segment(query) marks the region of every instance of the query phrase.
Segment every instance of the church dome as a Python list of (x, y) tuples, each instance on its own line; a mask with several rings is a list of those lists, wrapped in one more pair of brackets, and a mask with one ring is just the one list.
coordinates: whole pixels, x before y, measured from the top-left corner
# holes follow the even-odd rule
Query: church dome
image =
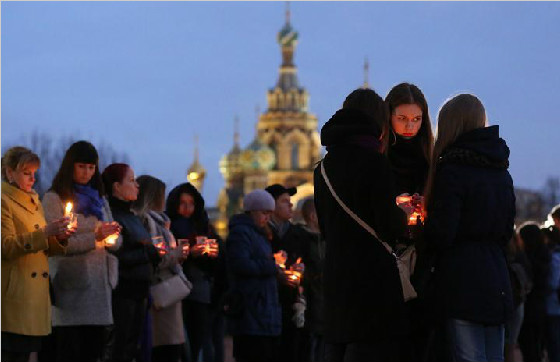
[(224, 155), (220, 161), (220, 172), (222, 173), (223, 177), (227, 179), (229, 176), (240, 173), (242, 170), (240, 159), (241, 157), (241, 150), (239, 146), (235, 144), (228, 154)]
[(241, 167), (246, 171), (267, 171), (271, 170), (274, 166), (276, 161), (274, 151), (270, 147), (265, 144), (261, 142), (256, 138), (246, 149), (242, 151), (240, 158)]
[(282, 47), (287, 46), (292, 46), (296, 45), (298, 37), (298, 33), (294, 30), (290, 23), (288, 21), (280, 31), (277, 36), (278, 42)]

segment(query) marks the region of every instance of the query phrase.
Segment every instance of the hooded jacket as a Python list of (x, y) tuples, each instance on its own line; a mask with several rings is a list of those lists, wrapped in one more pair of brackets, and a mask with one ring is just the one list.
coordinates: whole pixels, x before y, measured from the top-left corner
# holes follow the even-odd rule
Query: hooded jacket
[(436, 305), (441, 316), (448, 318), (461, 319), (481, 324), (494, 325), (504, 324), (512, 309), (512, 297), (509, 276), (506, 263), (505, 248), (513, 233), (515, 210), (515, 198), (512, 178), (507, 170), (508, 166), (509, 149), (504, 140), (500, 138), (498, 125), (466, 132), (443, 152), (438, 161), (425, 228), (425, 237), (428, 247), (437, 250), (438, 260), (435, 268), (436, 294)]
[[(324, 268), (324, 326), (325, 340), (330, 343), (364, 342), (381, 337), (391, 337), (401, 334), (405, 327), (403, 294), (395, 258), (371, 235), (344, 211), (330, 193), (321, 174), (319, 165), (314, 170), (315, 202), (321, 234), (326, 241), (326, 254)], [(328, 151), (323, 161), (326, 173), (335, 191), (348, 207), (375, 230), (380, 237), (390, 244), (405, 231), (406, 215), (396, 206), (394, 185), (392, 172), (386, 159), (379, 151), (379, 129), (372, 118), (357, 110), (341, 108), (321, 129), (321, 141)]]

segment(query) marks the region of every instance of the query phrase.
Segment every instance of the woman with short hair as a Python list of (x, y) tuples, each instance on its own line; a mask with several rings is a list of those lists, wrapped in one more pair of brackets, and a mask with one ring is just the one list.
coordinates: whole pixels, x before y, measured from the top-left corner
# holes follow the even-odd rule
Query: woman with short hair
[(51, 301), (49, 293), (49, 267), (47, 259), (48, 255), (64, 254), (68, 239), (75, 230), (68, 227), (70, 219), (65, 217), (46, 223), (42, 205), (37, 194), (32, 188), (35, 181), (35, 174), (40, 165), (39, 157), (29, 149), (22, 147), (12, 147), (6, 151), (1, 161), (2, 188), (1, 199), (1, 250), (2, 320), (1, 329), (2, 361), (10, 362), (15, 361), (27, 362), (31, 353), (41, 350), (41, 338), (51, 333)]

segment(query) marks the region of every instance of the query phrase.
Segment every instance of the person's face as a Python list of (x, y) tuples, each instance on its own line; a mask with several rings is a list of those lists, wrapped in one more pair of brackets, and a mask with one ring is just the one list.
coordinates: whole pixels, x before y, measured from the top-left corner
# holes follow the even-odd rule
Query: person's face
[(115, 182), (113, 185), (113, 195), (125, 201), (136, 201), (138, 194), (139, 186), (135, 179), (134, 171), (129, 167), (122, 182)]
[(556, 228), (560, 229), (560, 218), (556, 218), (554, 217), (552, 218), (554, 223), (554, 224)]
[(96, 169), (96, 165), (88, 163), (82, 163), (76, 162), (75, 164), (74, 162), (73, 180), (75, 183), (83, 185), (87, 184), (90, 181), (94, 174)]
[(182, 193), (180, 196), (179, 200), (179, 204), (177, 212), (182, 216), (186, 218), (190, 218), (193, 214), (195, 210), (195, 201), (192, 195), (191, 195), (187, 193)]
[(6, 170), (8, 181), (13, 182), (22, 190), (30, 193), (35, 182), (35, 174), (38, 168), (37, 165), (31, 164), (25, 164), (18, 170), (13, 170), (8, 167)]
[(250, 214), (254, 222), (257, 226), (262, 228), (265, 227), (269, 220), (270, 219), (271, 211), (251, 211)]
[(422, 116), (423, 116), (421, 108), (416, 104), (403, 104), (396, 107), (391, 117), (391, 121), (392, 127), (395, 133), (404, 138), (409, 139), (416, 136), (422, 124)]
[(292, 218), (293, 214), (292, 204), (290, 201), (290, 195), (287, 193), (283, 193), (285, 194), (280, 195), (276, 200), (274, 213), (277, 218), (283, 221), (287, 221)]

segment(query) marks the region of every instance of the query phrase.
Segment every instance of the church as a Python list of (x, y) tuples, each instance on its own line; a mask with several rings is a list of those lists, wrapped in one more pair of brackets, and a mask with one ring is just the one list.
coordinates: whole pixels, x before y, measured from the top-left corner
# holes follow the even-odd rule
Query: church
[[(226, 235), (227, 221), (232, 215), (241, 212), (243, 195), (253, 190), (277, 183), (290, 187), (297, 186), (297, 194), (292, 197), (292, 203), (297, 207), (299, 201), (313, 195), (313, 170), (316, 163), (320, 158), (320, 142), (317, 117), (308, 111), (309, 95), (304, 87), (299, 84), (294, 58), (298, 35), (290, 23), (290, 13), (287, 9), (285, 24), (279, 32), (277, 38), (280, 47), (282, 62), (280, 66), (278, 79), (275, 86), (267, 91), (267, 109), (258, 118), (255, 137), (249, 145), (243, 148), (239, 143), (239, 135), (237, 121), (232, 148), (220, 161), (220, 171), (225, 180), (225, 187), (220, 191), (217, 207), (217, 215), (213, 217), (215, 225), (221, 235)], [(189, 180), (194, 184), (204, 171), (196, 158), (195, 163), (189, 168), (188, 175)]]

